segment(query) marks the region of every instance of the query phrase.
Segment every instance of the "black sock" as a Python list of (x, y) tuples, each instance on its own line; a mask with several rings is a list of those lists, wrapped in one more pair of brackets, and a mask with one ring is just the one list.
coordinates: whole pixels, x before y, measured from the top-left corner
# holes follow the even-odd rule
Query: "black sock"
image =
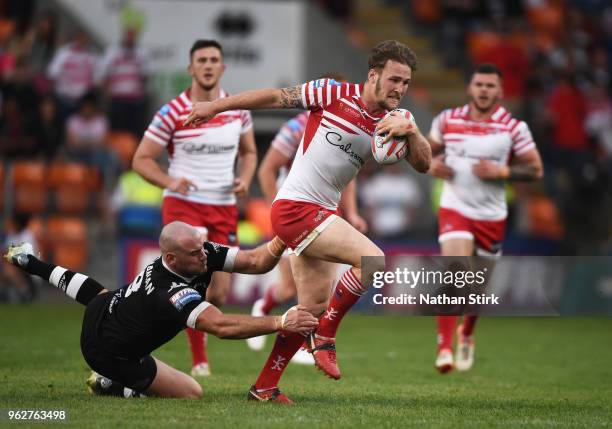
[(49, 264), (38, 259), (32, 255), (28, 255), (28, 264), (23, 269), (29, 273), (39, 276), (55, 286), (80, 303), (86, 305), (105, 288), (96, 281), (80, 273), (76, 273), (60, 266)]

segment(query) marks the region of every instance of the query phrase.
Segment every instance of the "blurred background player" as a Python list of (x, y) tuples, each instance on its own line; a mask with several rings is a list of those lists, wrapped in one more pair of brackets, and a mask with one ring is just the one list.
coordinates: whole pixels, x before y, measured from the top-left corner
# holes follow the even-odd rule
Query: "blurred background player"
[(99, 78), (103, 84), (110, 102), (109, 111), (110, 126), (112, 130), (123, 130), (131, 132), (136, 136), (141, 135), (145, 126), (147, 97), (146, 86), (151, 70), (146, 52), (138, 44), (139, 33), (136, 26), (124, 28), (120, 42), (115, 45), (110, 45), (106, 50), (100, 64)]
[[(196, 103), (185, 124), (195, 125), (210, 120), (220, 112), (236, 109), (289, 108), (308, 108), (310, 112), (305, 133), (288, 176), (275, 198), (271, 214), (274, 231), (294, 253), (290, 257), (291, 267), (298, 293), (298, 301), (316, 316), (321, 316), (319, 328), (308, 337), (309, 347), (314, 357), (316, 366), (331, 378), (338, 379), (342, 376), (336, 361), (335, 334), (342, 318), (365, 291), (372, 275), (362, 272), (362, 256), (377, 256), (367, 268), (371, 272), (384, 270), (384, 254), (380, 248), (336, 213), (342, 191), (372, 156), (370, 144), (374, 132), (387, 134), (386, 141), (396, 136), (406, 136), (410, 146), (406, 159), (419, 173), (428, 171), (431, 159), (430, 145), (411, 121), (401, 115), (394, 115), (382, 120), (388, 111), (396, 108), (407, 91), (416, 63), (416, 56), (408, 47), (396, 41), (385, 41), (374, 47), (369, 58), (367, 81), (363, 84), (341, 83), (328, 79), (320, 79), (289, 88), (252, 90), (208, 103)], [(288, 398), (278, 399), (274, 393), (288, 362), (302, 345), (304, 337), (282, 331), (278, 336), (271, 353), (259, 377), (249, 392), (250, 400), (291, 402)], [(332, 296), (331, 292), (337, 268), (336, 262), (352, 265), (340, 279)]]
[[(190, 62), (188, 70), (192, 80), (191, 87), (165, 105), (158, 111), (146, 132), (134, 156), (133, 168), (147, 180), (165, 189), (162, 210), (163, 223), (180, 220), (198, 228), (207, 240), (230, 246), (238, 246), (237, 234), (238, 211), (236, 207), (236, 197), (246, 197), (256, 168), (257, 156), (251, 116), (248, 111), (238, 109), (221, 113), (207, 123), (196, 128), (185, 127), (183, 123), (195, 102), (210, 101), (229, 96), (220, 86), (220, 79), (225, 69), (221, 44), (213, 40), (197, 40), (190, 49)], [(203, 333), (186, 329), (192, 354), (192, 375), (205, 376), (210, 374), (206, 350), (206, 339)], [(208, 294), (209, 301), (220, 307), (225, 302), (230, 285), (230, 274), (218, 272), (214, 274), (212, 284)], [(165, 150), (169, 153), (170, 164), (167, 173), (163, 171), (157, 160)], [(234, 167), (237, 158), (237, 169), (235, 174)]]
[[(498, 68), (491, 64), (480, 64), (473, 73), (467, 88), (469, 104), (445, 110), (434, 118), (428, 138), (434, 155), (429, 173), (444, 180), (439, 213), (439, 242), (443, 256), (470, 256), (475, 255), (493, 257), (501, 255), (501, 246), (505, 232), (507, 211), (504, 181), (509, 180), (531, 181), (543, 177), (543, 169), (541, 159), (527, 124), (512, 117), (511, 113), (499, 104), (503, 96), (502, 75)], [(465, 315), (463, 322), (457, 329), (457, 351), (454, 361), (452, 350), (453, 336), (458, 316), (438, 316), (438, 349), (435, 367), (443, 374), (455, 368), (462, 371), (469, 370), (473, 364), (475, 344), (473, 334), (477, 315)]]
[[(286, 178), (303, 136), (310, 112), (306, 111), (299, 114), (284, 124), (278, 131), (260, 165), (258, 172), (258, 179), (265, 198), (269, 205), (272, 205), (278, 189)], [(291, 271), (288, 257), (284, 256), (279, 262), (279, 281), (266, 290), (263, 298), (258, 299), (253, 305), (251, 315), (256, 316), (267, 315), (278, 305), (295, 299), (297, 291)], [(357, 211), (356, 184), (356, 178), (348, 184), (343, 193), (340, 203), (340, 210), (343, 217), (360, 232), (366, 234), (367, 224)], [(303, 364), (313, 364), (314, 360), (303, 346), (292, 358), (292, 362)], [(253, 350), (261, 350), (265, 344), (266, 336), (247, 338), (247, 345)], [(329, 73), (320, 77), (332, 79), (338, 82), (347, 81), (343, 75), (336, 73)]]

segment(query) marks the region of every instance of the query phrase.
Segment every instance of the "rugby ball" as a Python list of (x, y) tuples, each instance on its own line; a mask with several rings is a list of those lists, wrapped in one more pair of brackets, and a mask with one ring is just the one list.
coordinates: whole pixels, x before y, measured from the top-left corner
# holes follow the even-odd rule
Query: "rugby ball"
[[(408, 144), (406, 138), (402, 137), (397, 137), (383, 144), (383, 141), (387, 134), (375, 134), (371, 141), (371, 148), (374, 159), (380, 164), (386, 165), (395, 163), (406, 157), (408, 150)], [(386, 114), (385, 117), (386, 118), (396, 111), (402, 114), (414, 124), (415, 123), (413, 115), (407, 109), (394, 109)]]

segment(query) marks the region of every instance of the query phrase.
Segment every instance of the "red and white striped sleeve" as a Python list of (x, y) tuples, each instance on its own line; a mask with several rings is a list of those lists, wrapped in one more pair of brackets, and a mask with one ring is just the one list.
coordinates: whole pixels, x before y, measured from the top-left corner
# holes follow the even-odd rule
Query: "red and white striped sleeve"
[(293, 159), (297, 151), (305, 129), (308, 117), (308, 112), (303, 112), (291, 119), (282, 126), (271, 143), (271, 146), (280, 152), (289, 159)]
[(358, 84), (345, 82), (341, 83), (331, 79), (319, 79), (302, 84), (301, 88), (302, 104), (305, 109), (314, 110), (324, 108), (333, 102), (342, 97), (360, 96), (360, 88)]
[(168, 103), (161, 108), (155, 115), (144, 135), (162, 146), (167, 146), (172, 138), (178, 122), (179, 115), (175, 107), (172, 103)]
[(440, 112), (432, 121), (431, 128), (429, 134), (430, 139), (434, 140), (435, 142), (443, 145), (444, 141), (443, 136), (447, 118), (451, 113), (450, 109)]
[(244, 134), (251, 129), (252, 129), (253, 125), (252, 116), (249, 110), (242, 110), (241, 113), (241, 135)]
[(536, 146), (529, 128), (524, 121), (517, 121), (517, 122), (510, 131), (510, 133), (512, 140), (512, 152), (514, 156), (519, 156), (528, 152), (531, 150), (536, 149)]

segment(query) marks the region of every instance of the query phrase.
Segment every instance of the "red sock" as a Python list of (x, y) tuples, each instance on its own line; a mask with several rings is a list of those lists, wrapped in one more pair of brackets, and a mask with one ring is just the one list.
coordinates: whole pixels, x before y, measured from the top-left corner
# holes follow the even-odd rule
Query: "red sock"
[(206, 363), (208, 362), (206, 354), (206, 337), (204, 332), (198, 331), (191, 328), (185, 328), (190, 346), (192, 358), (192, 365), (194, 366), (200, 363)]
[(262, 308), (263, 313), (267, 315), (268, 314), (279, 304), (276, 300), (274, 296), (274, 289), (276, 288), (276, 284), (267, 289), (264, 295), (264, 304)]
[(339, 325), (344, 316), (359, 299), (364, 292), (362, 284), (354, 273), (352, 269), (348, 269), (340, 279), (332, 296), (325, 312), (320, 318), (318, 327), (316, 333), (324, 337), (335, 338)]
[(465, 315), (463, 320), (462, 327), (462, 332), (464, 336), (471, 336), (473, 333), (478, 316), (474, 315)]
[(280, 379), (288, 363), (304, 342), (304, 338), (302, 335), (285, 331), (280, 331), (277, 335), (274, 346), (255, 384), (257, 389), (267, 389), (277, 387)]
[(456, 328), (456, 323), (458, 319), (458, 316), (437, 316), (438, 334), (438, 352), (442, 349), (452, 349), (453, 337), (454, 331)]

